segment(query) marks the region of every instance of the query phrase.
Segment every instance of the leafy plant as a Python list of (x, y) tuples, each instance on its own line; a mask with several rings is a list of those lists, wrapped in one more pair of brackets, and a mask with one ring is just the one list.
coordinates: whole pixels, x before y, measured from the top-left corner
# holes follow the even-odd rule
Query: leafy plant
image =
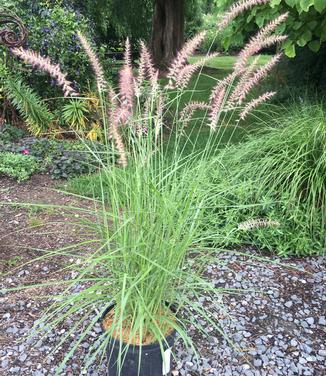
[(73, 177), (78, 175), (95, 172), (96, 170), (97, 160), (93, 158), (87, 151), (82, 152), (74, 151), (64, 151), (60, 153), (57, 153), (52, 157), (49, 171), (53, 179), (65, 179)]
[(50, 111), (47, 106), (37, 94), (26, 84), (23, 81), (20, 77), (15, 77), (4, 67), (1, 68), (0, 76), (1, 84), (7, 97), (13, 105), (13, 106), (17, 108), (24, 119), (29, 129), (33, 134), (38, 135), (46, 133), (49, 129), (54, 119), (53, 115)]
[[(89, 76), (90, 72), (86, 56), (76, 41), (76, 34), (77, 30), (83, 31), (84, 33), (89, 32), (90, 28), (87, 20), (81, 13), (74, 11), (68, 2), (64, 5), (62, 1), (39, 1), (30, 3), (24, 0), (17, 0), (6, 6), (24, 21), (29, 33), (28, 41), (29, 47), (39, 52), (43, 55), (47, 55), (51, 60), (59, 62), (64, 68), (67, 73), (70, 80), (80, 83), (78, 90), (86, 90), (89, 85)], [(28, 78), (32, 84), (32, 88), (41, 96), (51, 98), (58, 96), (58, 91), (53, 81), (45, 76), (38, 73), (24, 70), (24, 78)]]
[(5, 123), (0, 129), (0, 142), (7, 143), (9, 143), (17, 140), (25, 136), (26, 136), (26, 131), (20, 128), (15, 127), (7, 123)]
[[(75, 142), (50, 140), (45, 138), (40, 138), (30, 137), (21, 140), (15, 143), (0, 144), (0, 152), (8, 152), (18, 154), (26, 153), (30, 156), (34, 157), (37, 161), (42, 172), (49, 172), (53, 179), (65, 179), (79, 175), (96, 171), (99, 165), (102, 163), (107, 163), (112, 157), (112, 153), (108, 155), (107, 149), (102, 144), (94, 142)], [(97, 160), (101, 160), (100, 164)]]
[[(326, 40), (326, 2), (323, 0), (271, 0), (262, 5), (260, 4), (245, 12), (231, 25), (232, 30), (227, 31), (224, 43), (226, 47), (230, 45), (234, 39), (244, 42), (251, 33), (264, 25), (265, 22), (270, 20), (285, 12), (289, 12), (289, 16), (286, 22), (279, 27), (278, 32), (288, 34), (288, 39), (284, 42), (283, 46), (285, 53), (288, 57), (295, 57), (297, 46), (302, 47), (307, 45), (313, 52), (318, 52), (321, 46)], [(219, 0), (215, 2), (219, 10), (224, 9), (232, 4), (234, 0)]]
[(38, 171), (39, 165), (37, 161), (34, 157), (27, 155), (22, 155), (6, 152), (2, 152), (0, 155), (0, 174), (4, 174), (19, 181), (27, 180), (32, 174)]
[(88, 120), (87, 117), (88, 112), (87, 106), (84, 100), (82, 99), (73, 99), (67, 104), (63, 107), (63, 119), (70, 125), (72, 129), (76, 130), (77, 132), (84, 131), (87, 125)]

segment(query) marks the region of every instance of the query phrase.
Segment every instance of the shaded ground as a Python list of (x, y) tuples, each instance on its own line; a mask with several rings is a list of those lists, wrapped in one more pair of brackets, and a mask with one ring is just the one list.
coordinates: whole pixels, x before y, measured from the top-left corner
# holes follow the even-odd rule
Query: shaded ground
[[(207, 273), (217, 286), (244, 289), (244, 293), (225, 296), (214, 302), (208, 300), (199, 302), (205, 306), (223, 302), (229, 314), (218, 308), (216, 318), (228, 336), (231, 344), (207, 324), (207, 332), (202, 336), (190, 327), (189, 331), (195, 339), (202, 357), (197, 361), (191, 351), (183, 349), (181, 345), (177, 345), (174, 375), (231, 375), (258, 375), (324, 375), (326, 356), (325, 336), (326, 330), (325, 308), (326, 295), (324, 290), (326, 275), (324, 258), (291, 259), (294, 268), (279, 265), (276, 258), (272, 257), (266, 263), (237, 252), (224, 252), (217, 259), (215, 265), (207, 266)], [(43, 252), (89, 238), (91, 234), (81, 230), (77, 225), (67, 224), (73, 221), (74, 215), (66, 207), (72, 204), (86, 209), (90, 203), (76, 198), (72, 198), (53, 190), (54, 183), (47, 176), (34, 176), (29, 182), (17, 184), (8, 179), (0, 177), (0, 202), (28, 202), (60, 205), (58, 209), (46, 208), (25, 208), (18, 205), (4, 205), (0, 207), (0, 289), (45, 282), (50, 284), (43, 288), (0, 293), (0, 375), (30, 375), (34, 376), (51, 375), (80, 333), (75, 331), (68, 346), (60, 345), (60, 341), (66, 334), (73, 323), (70, 317), (56, 333), (52, 332), (32, 345), (26, 336), (45, 308), (53, 301), (52, 297), (61, 291), (61, 286), (51, 285), (51, 281), (66, 280), (74, 277), (69, 267), (76, 261), (75, 257), (61, 256), (52, 261), (41, 259), (32, 264), (27, 264), (30, 260), (40, 256)], [(84, 373), (80, 370), (80, 362), (93, 344), (100, 330), (97, 324), (90, 335), (79, 347), (77, 353), (61, 374), (65, 376), (94, 375), (104, 375), (105, 371), (94, 366)], [(91, 248), (82, 246), (80, 252), (90, 252)], [(257, 253), (246, 251), (257, 257)], [(58, 343), (58, 348), (52, 353)]]

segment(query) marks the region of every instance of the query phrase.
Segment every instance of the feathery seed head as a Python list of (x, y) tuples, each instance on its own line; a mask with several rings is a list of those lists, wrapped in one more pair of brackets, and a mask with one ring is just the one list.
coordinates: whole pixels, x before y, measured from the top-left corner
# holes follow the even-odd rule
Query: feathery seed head
[(225, 13), (222, 18), (217, 25), (219, 30), (223, 30), (226, 27), (240, 14), (254, 6), (258, 5), (262, 5), (267, 3), (271, 0), (244, 0), (236, 3), (230, 7), (229, 11)]
[(253, 229), (260, 228), (275, 226), (280, 226), (280, 222), (271, 220), (269, 219), (260, 218), (256, 219), (251, 219), (247, 221), (243, 222), (238, 225), (238, 230), (249, 230)]
[(167, 76), (170, 80), (176, 81), (182, 69), (186, 64), (188, 59), (192, 56), (198, 47), (203, 41), (206, 35), (206, 31), (204, 31), (198, 34), (187, 42), (185, 44), (174, 60), (169, 68)]
[(73, 89), (71, 82), (66, 79), (66, 74), (62, 73), (59, 65), (52, 64), (48, 57), (42, 57), (40, 54), (33, 51), (27, 50), (22, 47), (17, 48), (10, 49), (13, 54), (32, 66), (41, 70), (48, 73), (57, 83), (63, 90), (65, 97), (71, 96), (75, 96), (79, 94)]
[(96, 77), (97, 85), (99, 91), (101, 92), (105, 90), (107, 86), (107, 81), (106, 83), (104, 72), (100, 62), (97, 56), (90, 45), (87, 39), (82, 33), (78, 31), (77, 35), (90, 61), (94, 72)]
[(248, 115), (251, 111), (261, 104), (272, 98), (276, 93), (277, 92), (267, 92), (249, 102), (242, 111), (240, 115), (240, 120), (244, 120)]

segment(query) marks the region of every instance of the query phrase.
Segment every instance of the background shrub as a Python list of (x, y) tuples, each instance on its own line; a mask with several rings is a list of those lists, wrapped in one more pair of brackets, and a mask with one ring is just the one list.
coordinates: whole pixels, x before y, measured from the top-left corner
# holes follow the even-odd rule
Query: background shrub
[[(89, 25), (85, 17), (67, 5), (63, 6), (60, 1), (39, 1), (27, 2), (24, 0), (18, 0), (8, 4), (9, 8), (22, 19), (28, 30), (29, 34), (27, 47), (39, 52), (44, 56), (48, 56), (53, 61), (60, 64), (62, 71), (66, 72), (70, 81), (74, 82), (76, 86), (78, 81), (78, 90), (82, 91), (87, 89), (90, 81), (90, 71), (89, 63), (77, 40), (76, 33), (79, 29), (82, 33), (88, 34), (90, 29)], [(25, 76), (42, 97), (47, 97), (62, 96), (62, 93), (55, 87), (54, 83), (47, 75), (35, 71), (31, 72), (24, 72)]]
[(90, 154), (86, 152), (70, 151), (63, 151), (60, 153), (56, 153), (56, 155), (52, 158), (49, 171), (53, 179), (65, 179), (83, 174), (95, 172), (96, 170), (96, 161)]
[(5, 123), (0, 129), (0, 146), (2, 142), (3, 143), (10, 143), (18, 140), (23, 137), (27, 135), (26, 131), (20, 128), (18, 128), (7, 123)]
[(101, 163), (107, 163), (112, 160), (111, 155), (107, 154), (106, 146), (97, 142), (85, 141), (79, 141), (51, 140), (44, 138), (29, 137), (21, 139), (16, 142), (0, 142), (0, 153), (8, 153), (20, 156), (25, 153), (34, 158), (38, 164), (38, 171), (46, 172), (50, 173), (53, 179), (65, 179), (83, 174), (95, 172), (101, 165)]
[(27, 155), (10, 153), (8, 152), (0, 153), (0, 174), (4, 174), (19, 181), (27, 180), (31, 175), (39, 170), (39, 165), (37, 161), (34, 157)]

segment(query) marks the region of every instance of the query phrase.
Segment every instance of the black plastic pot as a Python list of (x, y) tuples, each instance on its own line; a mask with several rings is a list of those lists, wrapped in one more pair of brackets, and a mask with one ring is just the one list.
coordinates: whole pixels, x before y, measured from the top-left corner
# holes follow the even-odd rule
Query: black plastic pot
[[(126, 349), (126, 344), (122, 344), (122, 357), (123, 363), (119, 370), (118, 364), (120, 348), (120, 340), (112, 339), (107, 348), (108, 370), (108, 376), (171, 376), (172, 362), (171, 348), (173, 347), (175, 340), (176, 332), (174, 332), (166, 338), (166, 343), (163, 344), (164, 352), (164, 363), (163, 361), (162, 352), (159, 343), (154, 343), (149, 345), (137, 346), (130, 345)], [(103, 319), (107, 314), (108, 312), (114, 308), (114, 306), (110, 306), (103, 314)]]

